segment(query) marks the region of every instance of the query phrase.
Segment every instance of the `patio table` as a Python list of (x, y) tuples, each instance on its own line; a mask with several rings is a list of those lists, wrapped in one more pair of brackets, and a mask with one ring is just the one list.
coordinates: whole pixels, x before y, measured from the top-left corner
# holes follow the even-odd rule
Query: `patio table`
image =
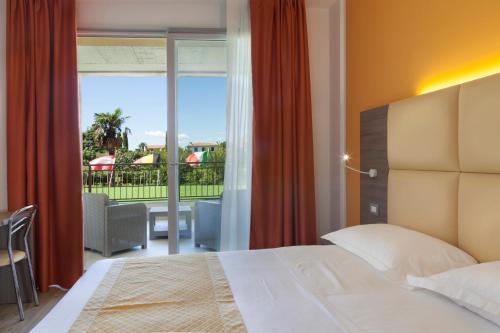
[[(168, 207), (163, 206), (159, 207), (151, 207), (149, 210), (149, 239), (152, 240), (158, 237), (163, 237), (168, 236), (168, 228), (161, 230), (155, 230), (156, 220), (159, 217), (163, 217), (168, 218)], [(179, 206), (179, 217), (184, 217), (186, 222), (186, 229), (182, 230), (179, 230), (179, 237), (188, 238), (192, 238), (192, 212), (190, 206)]]

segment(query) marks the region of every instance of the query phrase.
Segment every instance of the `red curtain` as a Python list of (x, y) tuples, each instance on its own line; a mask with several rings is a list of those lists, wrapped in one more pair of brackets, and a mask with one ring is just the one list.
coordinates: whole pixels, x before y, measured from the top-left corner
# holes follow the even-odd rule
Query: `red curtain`
[(9, 210), (14, 210), (31, 203), (37, 204), (39, 208), (38, 217), (34, 226), (34, 252), (36, 276), (41, 291), (46, 291), (49, 285), (55, 284), (69, 288), (83, 272), (82, 183), (78, 102), (78, 83), (76, 53), (76, 21), (74, 0), (8, 0), (7, 9), (7, 110), (8, 194)]
[(311, 102), (306, 13), (304, 0), (250, 0), (251, 22), (253, 93), (254, 105), (252, 197), (250, 247), (254, 249), (284, 246), (312, 244), (316, 243), (316, 231), (313, 152)]

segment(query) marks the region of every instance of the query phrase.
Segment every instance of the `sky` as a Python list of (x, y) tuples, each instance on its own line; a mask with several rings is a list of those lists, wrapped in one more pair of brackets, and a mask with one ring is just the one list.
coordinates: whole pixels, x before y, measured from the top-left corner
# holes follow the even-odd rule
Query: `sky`
[[(129, 137), (129, 147), (132, 151), (142, 142), (150, 144), (164, 144), (167, 127), (167, 77), (144, 77), (80, 76), (81, 105), (81, 121), (82, 131), (86, 130), (93, 122), (94, 113), (112, 112), (117, 108), (121, 108), (124, 115), (130, 117), (124, 125), (133, 131)], [(178, 81), (178, 127), (179, 145), (184, 146), (192, 142), (218, 142), (225, 141), (226, 131), (226, 78), (220, 77), (180, 77)]]

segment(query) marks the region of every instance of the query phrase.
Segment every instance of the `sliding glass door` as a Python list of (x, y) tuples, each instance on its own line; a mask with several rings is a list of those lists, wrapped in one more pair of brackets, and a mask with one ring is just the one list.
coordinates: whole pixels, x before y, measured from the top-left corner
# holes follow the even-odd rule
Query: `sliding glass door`
[(168, 165), (168, 206), (169, 254), (219, 250), (220, 242), (221, 196), (223, 191), (226, 131), (226, 80), (227, 60), (225, 35), (197, 33), (168, 33), (167, 38), (168, 108), (168, 129), (167, 133)]
[[(219, 250), (221, 197), (223, 191), (226, 131), (226, 45), (225, 34), (199, 33), (157, 33), (81, 34), (78, 40), (78, 60), (79, 64), (84, 167), (83, 176), (83, 192), (104, 194), (121, 204), (142, 202), (148, 207), (148, 245), (146, 249), (132, 248), (139, 256), (141, 251), (157, 254), (168, 254)], [(88, 252), (89, 257), (95, 257), (94, 253)]]

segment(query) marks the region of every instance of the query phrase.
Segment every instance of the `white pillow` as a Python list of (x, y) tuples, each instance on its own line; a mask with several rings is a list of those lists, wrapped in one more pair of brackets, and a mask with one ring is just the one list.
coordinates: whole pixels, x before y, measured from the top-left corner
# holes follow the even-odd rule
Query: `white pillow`
[(500, 261), (469, 266), (464, 268), (452, 270), (425, 278), (409, 276), (407, 280), (409, 285), (430, 290), (450, 298), (458, 304), (465, 307), (500, 326)]
[(387, 277), (393, 280), (404, 281), (407, 275), (422, 276), (428, 276), (449, 270), (475, 264), (476, 260), (463, 251), (445, 242), (427, 235), (398, 226), (386, 224), (368, 224), (350, 227), (324, 235), (322, 238), (331, 242), (362, 258), (375, 268), (386, 273)]

